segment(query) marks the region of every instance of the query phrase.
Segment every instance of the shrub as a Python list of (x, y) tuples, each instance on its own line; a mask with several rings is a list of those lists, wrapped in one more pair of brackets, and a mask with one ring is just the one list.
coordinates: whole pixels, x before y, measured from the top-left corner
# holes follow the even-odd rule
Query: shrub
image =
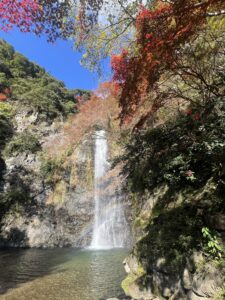
[(8, 103), (4, 102), (0, 102), (0, 115), (1, 115), (5, 116), (9, 118), (13, 116), (14, 115), (14, 111), (12, 105)]
[(30, 203), (31, 199), (28, 193), (28, 192), (23, 189), (17, 188), (13, 188), (15, 189), (12, 189), (7, 192), (0, 197), (0, 208), (1, 214), (3, 214), (9, 210), (12, 206), (17, 204), (21, 205), (25, 205), (29, 203)]
[(66, 115), (75, 113), (77, 110), (77, 108), (74, 102), (73, 101), (69, 101), (65, 103), (64, 106), (64, 110)]
[(47, 156), (42, 156), (41, 160), (42, 160), (41, 166), (40, 170), (42, 175), (47, 183), (51, 184), (55, 184), (57, 181), (57, 180), (62, 178), (63, 169), (62, 165), (63, 163), (63, 159), (62, 157), (56, 158), (54, 159)]
[(32, 134), (28, 132), (24, 132), (20, 134), (13, 137), (13, 138), (7, 145), (4, 151), (4, 154), (7, 156), (14, 154), (25, 152), (29, 152), (34, 153), (41, 150), (41, 146), (39, 142), (37, 137)]
[(13, 133), (13, 128), (12, 124), (6, 116), (0, 114), (0, 150), (2, 150), (9, 139), (12, 137)]
[(222, 98), (213, 100), (204, 107), (199, 107), (193, 108), (191, 113), (184, 113), (176, 119), (155, 128), (144, 130), (133, 137), (126, 148), (126, 153), (121, 159), (125, 161), (124, 173), (128, 175), (129, 182), (133, 191), (148, 189), (152, 189), (162, 183), (166, 183), (172, 188), (178, 190), (190, 186), (194, 188), (198, 188), (204, 185), (209, 178), (213, 177), (217, 180), (225, 175), (225, 144), (224, 140), (225, 134), (225, 98)]
[(209, 228), (207, 227), (203, 227), (202, 230), (202, 234), (204, 238), (204, 246), (203, 246), (205, 251), (214, 258), (219, 259), (222, 257), (222, 254), (224, 251), (218, 240), (216, 233), (211, 232)]

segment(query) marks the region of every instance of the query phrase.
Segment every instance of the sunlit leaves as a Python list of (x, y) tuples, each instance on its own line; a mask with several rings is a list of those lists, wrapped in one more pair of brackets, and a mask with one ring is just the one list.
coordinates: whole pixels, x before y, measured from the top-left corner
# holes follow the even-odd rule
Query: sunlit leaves
[[(141, 7), (136, 19), (136, 27), (137, 33), (136, 42), (136, 49), (139, 51), (126, 53), (122, 52), (121, 55), (112, 57), (112, 67), (114, 74), (113, 79), (121, 88), (120, 103), (122, 110), (121, 115), (122, 121), (129, 120), (132, 116), (145, 101), (148, 97), (148, 93), (151, 89), (157, 91), (159, 79), (165, 71), (173, 70), (177, 67), (176, 63), (180, 55), (180, 51), (183, 45), (190, 42), (197, 37), (199, 32), (207, 22), (206, 15), (207, 10), (212, 8), (215, 4), (218, 9), (218, 0), (205, 1), (197, 4), (194, 1), (188, 0), (183, 1), (179, 0), (163, 4), (159, 1), (156, 2), (156, 6), (151, 9), (145, 7)], [(162, 104), (163, 97), (159, 97), (152, 104), (149, 113), (154, 113)]]
[(12, 29), (16, 26), (23, 32), (33, 32), (38, 35), (45, 33), (50, 41), (54, 41), (59, 37), (63, 38), (67, 37), (71, 35), (74, 29), (73, 24), (74, 24), (74, 20), (70, 18), (71, 4), (69, 0), (62, 1), (58, 0), (51, 0), (47, 1), (41, 0), (2, 0), (0, 3), (0, 29), (4, 31), (8, 31)]

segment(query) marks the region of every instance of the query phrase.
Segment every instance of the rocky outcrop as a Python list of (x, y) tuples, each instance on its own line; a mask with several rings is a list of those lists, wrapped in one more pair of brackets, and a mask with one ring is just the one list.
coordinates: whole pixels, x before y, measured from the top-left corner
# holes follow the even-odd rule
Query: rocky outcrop
[[(1, 221), (0, 247), (85, 247), (90, 245), (94, 220), (94, 183), (93, 179), (94, 173), (93, 165), (94, 161), (94, 141), (95, 137), (93, 133), (89, 132), (84, 136), (82, 140), (68, 151), (61, 153), (60, 152), (52, 158), (45, 152), (50, 151), (43, 148), (33, 154), (31, 151), (15, 151), (9, 156), (5, 154), (4, 161), (5, 167), (1, 183), (2, 187), (1, 197), (7, 206), (0, 217)], [(60, 136), (59, 129), (63, 124), (60, 118), (47, 121), (25, 106), (23, 111), (19, 109), (14, 120), (14, 129), (15, 133), (22, 134), (31, 128), (33, 133), (37, 136), (41, 145), (48, 144), (54, 146), (55, 136)], [(107, 194), (113, 193), (118, 183), (112, 180), (112, 176), (118, 179), (114, 173), (107, 175)], [(129, 205), (125, 204), (126, 215), (127, 219), (130, 218), (129, 211)], [(108, 183), (112, 181), (111, 185)]]
[[(219, 268), (214, 264), (203, 259), (202, 255), (198, 253), (194, 253), (194, 255), (188, 259), (187, 263), (183, 270), (183, 274), (176, 274), (175, 271), (168, 272), (163, 268), (154, 269), (147, 279), (144, 270), (139, 266), (137, 270), (137, 258), (131, 254), (124, 262), (128, 276), (124, 281), (122, 285), (126, 293), (136, 299), (152, 300), (153, 299), (178, 299), (195, 300), (216, 299), (219, 294), (224, 282), (225, 271)], [(160, 259), (158, 263), (160, 264)], [(144, 280), (145, 277), (145, 284)]]
[[(3, 67), (0, 66), (0, 74), (3, 91), (6, 94), (0, 103), (0, 247), (61, 247), (65, 246), (84, 247), (90, 244), (92, 230), (94, 206), (93, 195), (93, 175), (94, 147), (92, 130), (95, 131), (97, 127), (106, 128), (112, 126), (111, 115), (106, 108), (105, 117), (95, 118), (89, 123), (91, 117), (96, 114), (90, 104), (91, 113), (86, 115), (82, 107), (90, 98), (90, 92), (82, 90), (68, 90), (63, 83), (54, 78), (39, 66), (29, 61), (4, 41), (0, 41), (0, 56)], [(121, 185), (120, 178), (117, 173), (106, 178), (108, 190), (103, 191), (108, 195), (110, 191), (111, 177), (117, 178)], [(81, 118), (77, 122), (73, 122), (79, 109)], [(110, 148), (109, 156), (112, 157), (114, 151), (111, 146), (114, 142), (109, 142)], [(113, 194), (117, 185), (113, 183)], [(130, 214), (125, 212), (128, 219)], [(117, 191), (117, 195), (121, 193)]]
[[(131, 254), (125, 259), (124, 264), (125, 269), (128, 275), (122, 283), (122, 287), (127, 295), (136, 300), (170, 299), (171, 300), (190, 300), (223, 299), (224, 292), (223, 287), (225, 275), (225, 266), (223, 258), (214, 259), (206, 252), (202, 251), (202, 245), (203, 241), (200, 228), (202, 215), (201, 208), (205, 202), (202, 195), (206, 195), (210, 190), (212, 185), (210, 179), (206, 186), (199, 190), (194, 196), (195, 202), (197, 198), (196, 208), (188, 204), (186, 199), (193, 197), (191, 190), (175, 194), (173, 205), (165, 209), (160, 209), (159, 203), (167, 197), (172, 197), (168, 192), (168, 187), (165, 185), (153, 191), (153, 193), (146, 192), (146, 199), (134, 222), (134, 228), (138, 234), (136, 236), (137, 240)], [(223, 215), (217, 214), (217, 218), (212, 214), (208, 219), (208, 223), (216, 229), (220, 231), (220, 243), (223, 243), (225, 235), (223, 228)]]
[[(29, 151), (19, 151), (14, 153), (9, 156), (5, 156), (3, 161), (5, 166), (1, 182), (2, 188), (1, 199), (1, 203), (5, 202), (7, 206), (1, 214), (1, 222), (0, 247), (62, 247), (67, 246), (80, 247), (87, 246), (90, 241), (93, 219), (93, 195), (92, 190), (93, 186), (92, 182), (93, 172), (93, 142), (90, 134), (83, 139), (79, 146), (73, 149), (66, 159), (59, 161), (55, 168), (61, 168), (57, 178), (50, 179), (48, 175), (49, 162), (43, 150), (33, 153)], [(23, 110), (19, 109), (14, 118), (14, 133), (22, 133), (31, 128), (38, 137), (41, 144), (43, 139), (50, 138), (55, 134), (62, 123), (60, 119), (49, 120), (48, 122), (39, 118), (38, 114), (26, 107)]]

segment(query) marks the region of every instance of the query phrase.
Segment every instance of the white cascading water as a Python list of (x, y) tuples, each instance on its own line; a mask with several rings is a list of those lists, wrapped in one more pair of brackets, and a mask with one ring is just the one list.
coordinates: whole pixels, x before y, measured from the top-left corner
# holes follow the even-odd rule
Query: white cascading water
[(107, 156), (108, 154), (108, 147), (107, 143), (106, 134), (104, 130), (96, 131), (95, 148), (94, 176), (95, 184), (95, 193), (94, 197), (95, 203), (95, 214), (93, 234), (92, 238), (91, 247), (93, 249), (101, 249), (120, 248), (125, 246), (126, 241), (128, 233), (128, 228), (124, 213), (123, 205), (120, 196), (116, 196), (116, 192), (114, 195), (106, 195), (105, 188), (108, 183), (103, 177), (106, 175), (108, 168)]

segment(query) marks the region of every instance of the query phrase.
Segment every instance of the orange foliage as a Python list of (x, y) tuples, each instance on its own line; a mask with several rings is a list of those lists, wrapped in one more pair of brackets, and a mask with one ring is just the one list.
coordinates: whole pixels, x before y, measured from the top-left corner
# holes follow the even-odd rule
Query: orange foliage
[(7, 96), (5, 94), (1, 93), (0, 94), (0, 101), (6, 101), (7, 100)]
[(46, 140), (44, 144), (44, 148), (48, 149), (49, 153), (54, 156), (67, 150), (71, 147), (78, 145), (83, 138), (84, 138), (85, 134), (89, 134), (93, 130), (95, 126), (99, 126), (103, 128), (108, 128), (112, 122), (119, 122), (115, 120), (119, 113), (118, 103), (116, 99), (112, 94), (113, 90), (113, 85), (107, 82), (102, 84), (101, 84), (99, 88), (93, 93), (90, 99), (84, 103), (79, 105), (79, 113), (73, 115), (63, 127), (58, 134), (57, 134), (52, 138)]
[(4, 88), (0, 93), (0, 101), (5, 101), (9, 98), (11, 94), (11, 90), (8, 88)]
[[(122, 122), (129, 122), (138, 110), (148, 98), (148, 92), (153, 89), (157, 90), (157, 83), (160, 77), (166, 70), (170, 70), (176, 68), (176, 60), (179, 55), (179, 51), (184, 43), (190, 41), (197, 34), (199, 30), (205, 23), (207, 10), (221, 3), (221, 0), (207, 0), (197, 4), (195, 0), (179, 0), (169, 3), (163, 3), (156, 1), (156, 8), (151, 10), (143, 7), (142, 6), (136, 20), (136, 28), (137, 32), (136, 45), (138, 53), (129, 53), (124, 49), (120, 55), (113, 55), (111, 62), (113, 73), (113, 82), (120, 86), (120, 91), (119, 101), (121, 108), (121, 118)], [(157, 99), (144, 117), (146, 120), (148, 115), (153, 113), (159, 109), (162, 105), (162, 99)]]

